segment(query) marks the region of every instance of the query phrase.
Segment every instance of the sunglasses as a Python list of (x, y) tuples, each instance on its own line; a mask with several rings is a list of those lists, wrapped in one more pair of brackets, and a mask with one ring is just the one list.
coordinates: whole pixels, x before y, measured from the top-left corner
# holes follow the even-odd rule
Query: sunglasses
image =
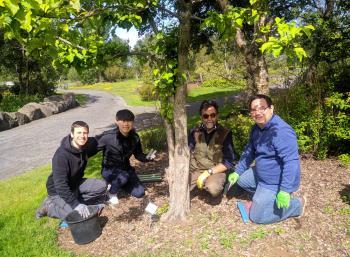
[(212, 113), (210, 114), (204, 114), (201, 116), (205, 119), (208, 119), (210, 115), (211, 118), (215, 118), (217, 114), (216, 113)]

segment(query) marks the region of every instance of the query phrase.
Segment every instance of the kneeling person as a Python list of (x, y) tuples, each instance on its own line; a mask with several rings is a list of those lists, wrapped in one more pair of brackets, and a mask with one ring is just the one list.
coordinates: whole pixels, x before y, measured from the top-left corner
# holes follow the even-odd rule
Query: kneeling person
[(101, 204), (101, 209), (105, 201), (107, 184), (103, 180), (91, 178), (83, 178), (86, 165), (90, 156), (94, 155), (97, 151), (97, 141), (92, 137), (88, 137), (89, 129), (88, 125), (82, 121), (76, 121), (71, 126), (71, 134), (62, 139), (60, 147), (56, 151), (52, 160), (52, 172), (47, 179), (46, 186), (48, 195), (35, 214), (37, 218), (47, 216), (64, 220), (68, 214), (74, 210), (77, 210), (81, 216), (85, 218), (89, 216), (89, 210), (87, 205)]
[(143, 197), (145, 193), (143, 186), (136, 174), (135, 169), (130, 164), (129, 158), (133, 155), (138, 160), (142, 162), (146, 162), (150, 161), (143, 152), (140, 139), (133, 126), (134, 122), (134, 114), (129, 110), (126, 109), (116, 112), (116, 123), (117, 127), (114, 129), (106, 131), (100, 135), (96, 136), (98, 143), (98, 148), (103, 150), (102, 171), (102, 176), (110, 186), (108, 195), (110, 204), (118, 204), (117, 192), (122, 189), (129, 193), (133, 196), (139, 198)]
[(214, 101), (210, 101), (204, 100), (201, 105), (199, 112), (202, 122), (201, 124), (190, 131), (189, 140), (189, 146), (191, 151), (190, 166), (190, 190), (193, 190), (196, 186), (200, 189), (204, 188), (206, 190), (214, 197), (218, 196), (222, 193), (226, 179), (226, 171), (234, 167), (234, 161), (235, 157), (232, 139), (232, 132), (228, 129), (218, 124), (218, 104)]

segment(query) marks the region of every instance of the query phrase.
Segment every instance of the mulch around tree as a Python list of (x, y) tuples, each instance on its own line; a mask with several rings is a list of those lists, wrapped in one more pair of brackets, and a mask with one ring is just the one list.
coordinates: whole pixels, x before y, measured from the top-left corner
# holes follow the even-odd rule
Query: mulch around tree
[[(61, 248), (77, 254), (85, 254), (93, 256), (254, 256), (275, 257), (282, 256), (286, 257), (309, 256), (350, 256), (350, 169), (341, 166), (337, 160), (329, 159), (322, 161), (318, 161), (311, 159), (302, 159), (302, 184), (300, 193), (307, 195), (307, 201), (306, 214), (300, 219), (291, 218), (285, 221), (271, 225), (244, 224), (236, 207), (236, 200), (247, 199), (247, 195), (237, 193), (227, 199), (212, 199), (205, 192), (201, 192), (191, 199), (191, 210), (186, 221), (176, 222), (151, 221), (151, 216), (143, 210), (150, 200), (158, 206), (163, 206), (167, 203), (168, 195), (168, 189), (166, 181), (155, 183), (146, 184), (146, 196), (142, 199), (137, 199), (121, 193), (119, 204), (115, 207), (108, 206), (103, 210), (100, 219), (104, 225), (102, 235), (95, 241), (85, 245), (78, 245), (74, 243), (69, 229), (58, 229), (58, 241)], [(133, 164), (139, 173), (159, 171), (164, 174), (164, 169), (167, 165), (167, 157), (164, 152), (156, 162), (143, 164), (133, 160)]]

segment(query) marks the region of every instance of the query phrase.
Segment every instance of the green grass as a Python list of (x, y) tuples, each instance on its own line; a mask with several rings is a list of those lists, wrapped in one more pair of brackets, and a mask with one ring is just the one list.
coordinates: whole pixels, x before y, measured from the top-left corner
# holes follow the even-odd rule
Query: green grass
[[(116, 95), (120, 96), (126, 101), (128, 105), (135, 106), (155, 106), (157, 101), (143, 101), (137, 91), (137, 89), (142, 85), (142, 81), (132, 80), (126, 80), (118, 82), (110, 83), (99, 83), (91, 85), (80, 85), (70, 86), (69, 89), (82, 89), (99, 90), (109, 92)], [(187, 102), (191, 102), (200, 101), (207, 99), (211, 99), (216, 98), (221, 96), (225, 96), (237, 93), (241, 91), (241, 89), (235, 86), (231, 87), (220, 88), (210, 87), (197, 87), (190, 90), (187, 97)]]
[(99, 83), (91, 85), (71, 86), (70, 85), (69, 89), (84, 89), (99, 90), (109, 92), (116, 95), (120, 96), (126, 101), (128, 105), (135, 106), (155, 106), (155, 101), (143, 101), (140, 96), (137, 92), (137, 88), (141, 86), (142, 82), (141, 81), (133, 80), (127, 80), (118, 82), (110, 83)]
[(235, 86), (231, 87), (220, 88), (212, 87), (197, 87), (192, 89), (188, 92), (187, 101), (187, 102), (191, 102), (200, 101), (208, 99), (213, 99), (221, 96), (225, 96), (235, 94), (241, 91), (243, 89), (239, 89)]
[(45, 218), (38, 220), (34, 218), (35, 211), (46, 194), (45, 183), (48, 175), (50, 171), (50, 167), (46, 166), (24, 174), (11, 179), (0, 181), (0, 256), (44, 256), (48, 257), (67, 256), (73, 256), (73, 255), (58, 248), (56, 231), (58, 224), (58, 220)]

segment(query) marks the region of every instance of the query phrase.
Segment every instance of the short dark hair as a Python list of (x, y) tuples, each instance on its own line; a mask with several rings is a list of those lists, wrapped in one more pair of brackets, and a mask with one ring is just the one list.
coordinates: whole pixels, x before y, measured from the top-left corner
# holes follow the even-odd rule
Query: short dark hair
[(134, 121), (135, 117), (133, 113), (130, 110), (126, 109), (121, 109), (123, 110), (119, 110), (116, 114), (116, 120), (129, 121)]
[(89, 132), (89, 127), (87, 123), (83, 121), (76, 121), (72, 123), (71, 128), (71, 132), (74, 133), (74, 129), (78, 127), (83, 127), (87, 129)]
[(211, 100), (203, 100), (201, 104), (199, 109), (199, 113), (200, 115), (202, 114), (202, 110), (205, 110), (209, 108), (210, 107), (214, 107), (216, 111), (216, 113), (219, 113), (219, 108), (217, 103), (215, 102), (217, 101)]
[(270, 106), (273, 105), (272, 100), (269, 96), (262, 94), (258, 94), (253, 96), (252, 95), (249, 99), (248, 103), (248, 107), (249, 111), (251, 108), (251, 104), (254, 100), (259, 99), (263, 99), (267, 102), (268, 106), (268, 107), (272, 107)]

